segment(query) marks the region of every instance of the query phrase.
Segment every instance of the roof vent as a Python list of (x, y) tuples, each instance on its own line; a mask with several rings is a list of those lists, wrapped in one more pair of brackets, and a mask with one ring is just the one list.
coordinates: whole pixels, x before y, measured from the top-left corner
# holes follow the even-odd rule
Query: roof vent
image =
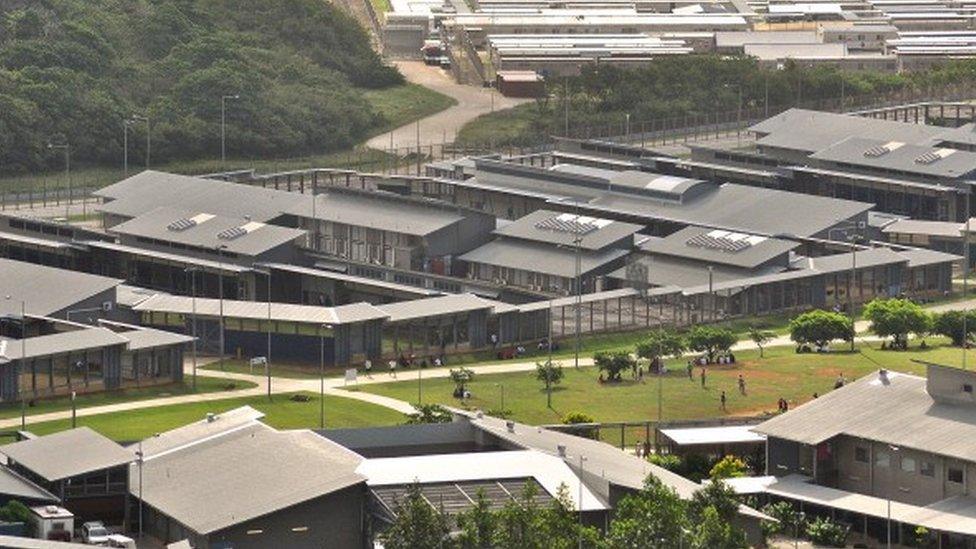
[(535, 223), (537, 229), (570, 234), (585, 235), (593, 232), (612, 223), (608, 220), (570, 214), (560, 214)]
[(743, 251), (766, 240), (764, 237), (731, 232), (722, 230), (714, 230), (707, 233), (701, 233), (687, 240), (686, 244), (690, 246), (721, 251), (731, 253), (735, 253)]
[(878, 145), (870, 148), (864, 151), (863, 155), (868, 158), (876, 158), (881, 157), (887, 154), (892, 150), (889, 146), (885, 145)]
[(234, 240), (241, 237), (249, 233), (245, 228), (241, 227), (234, 227), (220, 232), (217, 235), (218, 238), (224, 240)]
[(506, 421), (506, 427), (508, 432), (513, 433), (515, 432), (515, 425), (514, 421)]
[(566, 457), (566, 446), (561, 444), (557, 445), (557, 453), (559, 457), (564, 458)]
[(181, 232), (191, 228), (197, 225), (197, 221), (192, 219), (185, 218), (181, 218), (167, 225), (168, 230), (177, 232)]
[(936, 162), (942, 158), (942, 156), (934, 152), (928, 152), (919, 156), (914, 159), (914, 163), (924, 165), (930, 165)]

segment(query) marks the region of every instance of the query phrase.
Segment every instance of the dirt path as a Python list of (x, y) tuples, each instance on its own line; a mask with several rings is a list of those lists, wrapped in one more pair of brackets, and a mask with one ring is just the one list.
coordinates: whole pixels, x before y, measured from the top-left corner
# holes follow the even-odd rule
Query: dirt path
[[(408, 81), (428, 88), (453, 98), (457, 101), (456, 105), (419, 121), (420, 137), (420, 146), (453, 141), (460, 128), (466, 123), (484, 114), (497, 110), (507, 109), (531, 100), (505, 97), (492, 90), (455, 83), (447, 72), (439, 68), (428, 66), (419, 61), (397, 61), (396, 65)], [(418, 123), (414, 122), (367, 140), (366, 147), (382, 150), (391, 149), (391, 132), (393, 149), (418, 146), (417, 131)]]

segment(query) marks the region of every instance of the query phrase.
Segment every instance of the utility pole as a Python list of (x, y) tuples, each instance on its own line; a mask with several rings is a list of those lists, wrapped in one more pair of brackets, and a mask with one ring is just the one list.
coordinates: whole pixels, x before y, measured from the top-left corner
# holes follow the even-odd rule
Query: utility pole
[(65, 210), (65, 218), (66, 222), (70, 216), (71, 192), (70, 156), (70, 144), (66, 143), (64, 144), (56, 145), (49, 143), (47, 148), (52, 150), (59, 149), (63, 149), (65, 157), (65, 171), (67, 195)]
[(237, 94), (233, 95), (225, 95), (221, 96), (221, 167), (224, 168), (226, 161), (226, 125), (225, 121), (226, 115), (226, 102), (228, 99), (237, 100), (241, 97)]
[(968, 280), (970, 264), (970, 248), (971, 244), (970, 223), (971, 214), (970, 210), (971, 192), (968, 187), (965, 196), (965, 211), (966, 221), (965, 225), (964, 248), (963, 283), (963, 305), (962, 326), (963, 338), (962, 365), (963, 369), (967, 369), (968, 326), (968, 309), (965, 304), (969, 298), (968, 293)]

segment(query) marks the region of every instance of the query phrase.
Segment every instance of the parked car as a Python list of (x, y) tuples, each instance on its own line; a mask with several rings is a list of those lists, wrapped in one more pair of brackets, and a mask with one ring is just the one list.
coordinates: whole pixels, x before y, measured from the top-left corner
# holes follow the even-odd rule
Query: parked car
[(85, 522), (81, 527), (82, 543), (90, 545), (108, 546), (110, 533), (105, 527), (103, 523), (99, 521)]
[(113, 534), (108, 537), (108, 547), (124, 549), (136, 549), (136, 542), (132, 538), (119, 534)]

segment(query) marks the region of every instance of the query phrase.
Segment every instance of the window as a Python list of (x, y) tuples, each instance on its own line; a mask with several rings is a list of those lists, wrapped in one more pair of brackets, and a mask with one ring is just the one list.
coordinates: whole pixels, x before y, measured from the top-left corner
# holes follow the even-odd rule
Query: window
[(934, 462), (922, 460), (919, 471), (921, 475), (929, 477), (935, 477), (935, 466)]
[(889, 467), (890, 461), (890, 455), (886, 452), (880, 451), (875, 454), (875, 465), (878, 467)]
[(964, 482), (964, 476), (962, 468), (952, 467), (947, 468), (947, 480), (950, 482), (961, 484)]
[(859, 446), (855, 447), (854, 456), (855, 461), (862, 463), (868, 463), (869, 461), (867, 448)]
[(914, 458), (902, 457), (901, 460), (901, 468), (902, 472), (911, 474), (915, 474), (916, 463)]

